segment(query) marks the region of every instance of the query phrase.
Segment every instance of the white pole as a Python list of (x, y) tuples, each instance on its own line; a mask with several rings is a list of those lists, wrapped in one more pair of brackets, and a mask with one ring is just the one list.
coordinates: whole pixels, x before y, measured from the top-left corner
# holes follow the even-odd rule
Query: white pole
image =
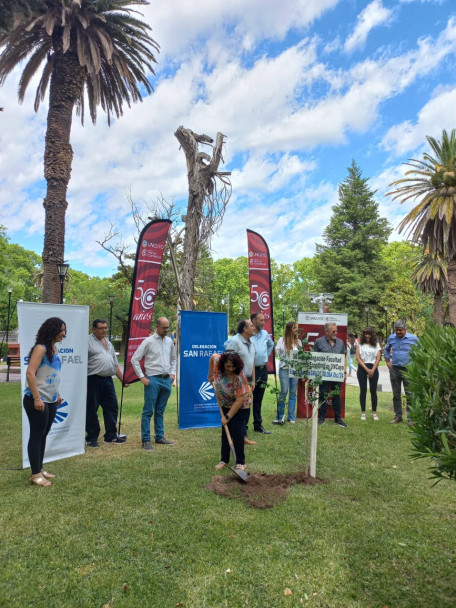
[(318, 424), (318, 398), (312, 403), (312, 417), (311, 440), (310, 467), (310, 476), (314, 478), (316, 477), (316, 466), (317, 446)]

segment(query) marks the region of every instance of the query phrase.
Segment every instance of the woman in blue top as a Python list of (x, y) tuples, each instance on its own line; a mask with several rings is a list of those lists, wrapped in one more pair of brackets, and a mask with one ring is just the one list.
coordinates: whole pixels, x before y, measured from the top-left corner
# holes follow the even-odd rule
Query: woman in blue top
[(35, 343), (29, 354), (29, 362), (26, 373), (26, 386), (23, 401), (23, 405), (29, 420), (30, 428), (30, 436), (28, 444), (28, 455), (31, 468), (30, 484), (45, 487), (53, 485), (50, 480), (56, 476), (42, 469), (47, 436), (51, 427), (56, 414), (57, 407), (62, 401), (59, 392), (61, 361), (56, 346), (66, 335), (66, 323), (55, 316), (46, 320), (38, 330)]

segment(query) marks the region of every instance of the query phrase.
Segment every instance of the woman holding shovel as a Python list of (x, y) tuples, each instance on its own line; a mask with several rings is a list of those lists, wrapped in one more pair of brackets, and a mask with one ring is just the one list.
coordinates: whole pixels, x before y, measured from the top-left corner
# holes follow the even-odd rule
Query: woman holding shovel
[(248, 416), (248, 411), (251, 405), (251, 391), (243, 369), (244, 365), (239, 355), (231, 351), (227, 351), (220, 355), (216, 354), (211, 357), (209, 365), (209, 373), (208, 378), (213, 384), (217, 399), (223, 414), (221, 418), (222, 427), (221, 448), (221, 460), (214, 468), (219, 470), (228, 465), (230, 458), (230, 448), (225, 430), (223, 426), (227, 425), (233, 442), (236, 456), (236, 464), (235, 468), (241, 471), (245, 471), (244, 438), (243, 428)]

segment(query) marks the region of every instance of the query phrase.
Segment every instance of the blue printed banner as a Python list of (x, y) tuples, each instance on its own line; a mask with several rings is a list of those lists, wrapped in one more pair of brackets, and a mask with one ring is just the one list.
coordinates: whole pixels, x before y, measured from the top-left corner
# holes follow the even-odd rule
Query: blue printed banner
[(181, 311), (180, 383), (179, 400), (179, 428), (204, 428), (220, 426), (220, 415), (212, 385), (207, 381), (209, 361), (212, 354), (224, 352), (223, 345), (227, 338), (227, 318), (225, 313), (202, 312), (196, 311)]

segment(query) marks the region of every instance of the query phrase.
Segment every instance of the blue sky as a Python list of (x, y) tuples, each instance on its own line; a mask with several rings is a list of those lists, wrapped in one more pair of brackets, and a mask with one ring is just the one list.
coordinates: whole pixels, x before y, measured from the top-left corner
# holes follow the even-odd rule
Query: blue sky
[[(185, 208), (187, 196), (186, 164), (173, 131), (180, 125), (215, 138), (218, 130), (226, 134), (225, 169), (232, 171), (233, 192), (221, 229), (211, 242), (214, 258), (246, 255), (246, 227), (263, 234), (276, 261), (290, 263), (305, 256), (312, 256), (337, 200), (337, 189), (354, 158), (376, 194), (380, 212), (395, 228), (408, 209), (385, 197), (389, 183), (403, 174), (403, 162), (427, 151), (425, 135), (439, 138), (443, 129), (456, 128), (456, 2), (449, 0), (185, 0), (152, 1), (143, 14), (160, 46), (153, 94), (131, 108), (109, 128), (101, 111), (95, 126), (88, 122), (83, 128), (75, 115), (72, 132), (74, 159), (68, 197), (65, 257), (72, 267), (92, 275), (109, 276), (115, 271), (115, 259), (97, 245), (112, 224), (122, 231), (123, 242), (132, 242), (135, 230), (126, 196), (129, 192), (134, 200), (151, 202), (161, 195)], [(12, 241), (42, 253), (44, 217), (42, 202), (45, 191), (42, 163), (47, 107), (45, 102), (36, 115), (33, 111), (34, 86), (20, 107), (16, 98), (19, 70), (8, 78), (0, 91), (0, 106), (6, 107), (0, 116), (0, 223), (6, 225)], [(391, 239), (403, 238), (394, 231)]]

